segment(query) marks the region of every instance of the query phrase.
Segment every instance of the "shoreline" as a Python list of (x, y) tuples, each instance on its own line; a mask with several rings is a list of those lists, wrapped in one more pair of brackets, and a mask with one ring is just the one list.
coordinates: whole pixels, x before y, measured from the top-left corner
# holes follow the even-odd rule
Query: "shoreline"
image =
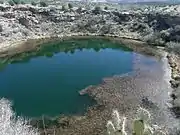
[[(84, 123), (88, 123), (87, 125), (93, 121), (95, 120), (96, 123), (91, 125), (90, 129), (96, 130), (95, 126), (96, 127), (100, 127), (101, 128), (94, 132), (101, 134), (102, 134), (101, 131), (105, 131), (102, 129), (105, 128), (106, 122), (106, 120), (110, 119), (111, 115), (112, 109), (117, 108), (123, 114), (124, 110), (122, 108), (127, 109), (128, 105), (124, 105), (126, 101), (121, 101), (122, 96), (118, 95), (125, 92), (123, 91), (126, 87), (127, 86), (123, 86), (123, 88), (120, 88), (121, 92), (119, 93), (114, 93), (113, 89), (112, 91), (111, 89), (111, 82), (115, 81), (127, 83), (130, 81), (131, 83), (128, 84), (133, 84), (134, 78), (136, 81), (141, 82), (142, 80), (141, 81), (137, 79), (137, 81), (136, 78), (142, 79), (141, 76), (146, 78), (145, 80), (149, 77), (149, 73), (144, 72), (140, 72), (136, 74), (135, 73), (135, 77), (132, 73), (131, 75), (115, 76), (103, 79), (101, 84), (94, 86), (90, 86), (88, 87), (83, 90), (79, 91), (80, 95), (86, 94), (91, 95), (89, 96), (97, 101), (98, 101), (96, 105), (89, 107), (85, 115), (81, 116), (71, 115), (73, 116), (67, 116), (61, 115), (54, 121), (58, 122), (56, 123), (57, 129), (59, 126), (62, 128), (62, 125), (64, 129), (59, 129), (61, 130), (58, 132), (65, 132), (62, 130), (71, 130), (67, 133), (77, 133), (77, 132), (81, 135), (82, 132), (89, 133), (89, 130), (85, 131)], [(175, 125), (172, 121), (176, 121), (172, 118), (170, 118), (164, 114), (161, 113), (169, 113), (168, 109), (163, 112), (162, 112), (161, 108), (157, 107), (156, 105), (157, 105), (152, 99), (148, 97), (147, 102), (146, 99), (144, 103), (142, 95), (140, 99), (141, 101), (134, 101), (139, 103), (146, 108), (149, 108), (151, 112), (155, 113), (154, 115), (162, 115), (162, 119), (167, 119), (164, 121), (167, 121), (166, 125), (170, 128)], [(170, 85), (169, 81), (170, 77), (169, 73), (170, 69), (167, 67), (168, 61), (167, 56), (167, 52), (162, 51), (161, 53), (163, 57), (163, 65), (162, 69), (164, 73), (163, 76), (162, 80), (165, 79), (165, 81), (168, 85), (167, 84), (168, 88)], [(134, 106), (134, 109), (132, 109), (130, 115), (129, 113), (129, 109), (125, 111), (125, 115), (130, 116), (130, 120), (133, 115), (133, 114), (138, 106), (135, 102), (135, 105), (133, 100), (131, 107)], [(106, 99), (106, 94), (110, 93), (109, 97), (113, 96), (115, 99), (116, 97), (117, 102), (112, 101), (114, 100)], [(48, 119), (45, 120), (50, 121), (50, 123), (54, 123), (55, 122), (51, 119), (46, 118)], [(165, 97), (167, 97), (169, 92), (165, 91), (164, 90)], [(48, 130), (49, 132), (52, 130), (50, 125)], [(38, 120), (41, 124), (42, 120), (42, 119)], [(147, 94), (148, 96), (147, 89), (145, 93), (145, 95)], [(154, 83), (154, 81), (153, 77), (150, 82), (153, 81)], [(107, 89), (109, 85), (110, 85), (110, 89)], [(170, 120), (168, 119), (171, 119), (171, 122), (167, 122)], [(112, 84), (113, 87), (115, 85), (113, 84)], [(119, 98), (121, 99), (117, 99), (117, 97)], [(76, 126), (72, 125), (76, 124)], [(82, 123), (79, 125), (77, 124)], [(154, 89), (153, 87), (152, 90)], [(161, 100), (160, 103), (161, 105)], [(120, 106), (122, 107), (117, 107)], [(104, 122), (99, 122), (102, 121)], [(103, 124), (104, 126), (101, 125)]]
[[(63, 10), (61, 6), (53, 5), (45, 7), (35, 6), (28, 4), (22, 5), (22, 4), (11, 6), (7, 4), (0, 4), (1, 11), (0, 20), (0, 50), (1, 54), (6, 52), (13, 48), (18, 48), (22, 44), (28, 40), (32, 40), (34, 39), (38, 40), (50, 38), (63, 38), (77, 36), (102, 36), (124, 38), (133, 40), (140, 41), (154, 45), (160, 45), (165, 46), (171, 41), (174, 42), (173, 35), (179, 32), (174, 26), (178, 25), (180, 21), (178, 15), (178, 10), (174, 10), (180, 8), (180, 6), (170, 6), (171, 9), (169, 13), (166, 7), (162, 6), (153, 14), (150, 8), (145, 7), (129, 9), (124, 5), (123, 9), (115, 10), (115, 6), (106, 4), (112, 8), (107, 10), (101, 8), (97, 12), (92, 5), (88, 8), (86, 4), (80, 9), (77, 5), (70, 9)], [(168, 25), (164, 25), (156, 32), (154, 29), (157, 27), (161, 26), (161, 22)], [(169, 27), (174, 27), (170, 32)], [(166, 39), (171, 40), (167, 43)], [(173, 22), (170, 20), (174, 19)]]
[[(132, 51), (143, 53), (151, 56), (162, 55), (158, 51), (163, 50), (164, 50), (164, 47), (159, 49), (158, 46), (153, 46), (149, 45), (145, 42), (135, 39), (120, 37), (112, 35), (103, 35), (105, 36), (95, 34), (94, 36), (94, 34), (74, 35), (76, 34), (72, 35), (67, 36), (67, 35), (59, 37), (47, 37), (36, 39), (32, 39), (20, 41), (16, 46), (12, 45), (2, 51), (1, 49), (0, 54), (0, 58), (13, 57), (19, 54), (26, 52), (32, 52), (36, 51), (37, 47), (38, 47), (46, 43), (57, 41), (61, 41), (71, 39), (76, 39), (81, 38), (79, 39), (88, 38), (95, 38), (106, 39), (117, 42), (121, 43), (127, 47), (128, 47), (134, 50)], [(170, 73), (172, 76), (175, 71), (176, 73), (176, 68), (174, 71), (174, 67), (178, 67), (176, 66), (176, 62), (171, 59), (171, 57), (175, 57), (177, 55), (172, 55), (166, 51), (167, 55), (168, 63), (170, 64), (171, 70), (172, 72)], [(180, 84), (180, 82), (176, 83), (175, 81), (177, 81), (174, 76), (171, 77), (173, 78), (169, 81), (171, 85), (178, 85)], [(170, 97), (174, 98), (175, 96), (176, 95), (170, 94)], [(157, 49), (157, 51), (156, 53), (155, 49)], [(175, 86), (171, 87), (173, 88)], [(164, 54), (163, 55), (164, 57)], [(180, 76), (179, 77), (180, 79)], [(177, 86), (176, 87), (177, 89)], [(173, 94), (173, 91), (172, 92)]]
[[(158, 46), (155, 46), (149, 45), (145, 42), (135, 39), (122, 37), (118, 36), (110, 35), (106, 35), (88, 34), (83, 34), (77, 35), (79, 34), (75, 34), (66, 36), (68, 35), (57, 37), (59, 36), (53, 37), (47, 37), (36, 39), (31, 39), (20, 41), (15, 45), (13, 44), (7, 48), (3, 50), (0, 51), (0, 58), (7, 58), (5, 57), (11, 58), (19, 54), (26, 52), (36, 51), (36, 49), (45, 43), (56, 41), (60, 41), (77, 38), (97, 38), (106, 39), (117, 42), (121, 43), (126, 46), (132, 49), (133, 49), (133, 51), (141, 53), (146, 55), (146, 54), (150, 56), (156, 56), (162, 55), (157, 51), (164, 50), (166, 49), (164, 47), (159, 49)], [(171, 59), (169, 58), (174, 57), (168, 52), (166, 52), (167, 54), (168, 63), (170, 64), (172, 73), (169, 74), (173, 74), (175, 70), (171, 67), (176, 67), (178, 66), (174, 66), (174, 61), (171, 62)], [(174, 101), (170, 104), (172, 104), (171, 109), (178, 117), (180, 112), (179, 110), (179, 107), (175, 106), (174, 105)], [(99, 106), (101, 106), (101, 104), (100, 103), (97, 107), (97, 108), (93, 106), (92, 108), (96, 110), (94, 111), (98, 111)], [(174, 91), (171, 92), (173, 93), (169, 92), (171, 93), (170, 96), (174, 100), (173, 98), (175, 97)], [(171, 80), (169, 81), (171, 85), (176, 85), (178, 84), (174, 84), (174, 80), (172, 82)], [(69, 120), (69, 117), (67, 116), (64, 117)], [(86, 116), (82, 116), (78, 117), (75, 117), (79, 119), (80, 117), (84, 117)], [(108, 113), (109, 119), (111, 114), (109, 114)], [(107, 109), (111, 112), (113, 110), (109, 109), (111, 110)], [(172, 75), (172, 79), (175, 79), (173, 76)], [(179, 81), (178, 86), (180, 83)], [(85, 88), (88, 89), (90, 88)], [(90, 110), (91, 112), (91, 107)]]
[[(148, 44), (144, 42), (136, 39), (124, 37), (112, 35), (107, 35), (89, 34), (82, 34), (76, 33), (78, 34), (73, 34), (61, 36), (56, 35), (58, 36), (48, 37), (39, 37), (32, 39), (31, 38), (24, 40), (19, 40), (11, 42), (6, 44), (6, 41), (0, 44), (5, 44), (6, 47), (4, 47), (0, 48), (0, 58), (2, 58), (8, 56), (9, 54), (5, 54), (8, 53), (10, 51), (14, 50), (16, 51), (16, 49), (21, 51), (17, 53), (22, 53), (24, 52), (33, 50), (36, 46), (44, 44), (42, 43), (47, 43), (53, 41), (61, 41), (71, 39), (76, 39), (81, 38), (81, 39), (85, 38), (89, 38), (90, 37), (106, 39), (113, 40), (115, 39), (118, 40), (123, 43), (130, 42), (128, 43), (143, 44)], [(30, 50), (25, 47), (26, 44), (30, 44), (28, 43), (32, 43)], [(16, 54), (12, 54), (13, 55), (17, 54), (15, 53)], [(117, 39), (118, 38), (120, 39)]]
[[(47, 37), (36, 39), (32, 39), (20, 41), (19, 40), (17, 44), (13, 44), (7, 48), (3, 49), (0, 49), (0, 59), (9, 58), (7, 59), (11, 58), (10, 59), (17, 55), (24, 53), (33, 52), (37, 50), (38, 50), (39, 47), (43, 47), (43, 44), (52, 43), (52, 42), (61, 41), (72, 39), (88, 39), (93, 38), (100, 39), (109, 40), (113, 42), (118, 42), (116, 43), (123, 44), (121, 45), (129, 48), (136, 52), (141, 53), (145, 55), (151, 56), (155, 56), (159, 57), (160, 54), (158, 53), (157, 48), (159, 46), (152, 46), (143, 41), (142, 41), (135, 39), (128, 38), (115, 36), (113, 35), (103, 35), (105, 36), (100, 35), (88, 34), (90, 35), (84, 34), (86, 35), (72, 35), (61, 37)], [(159, 51), (159, 48), (158, 49)]]
[(177, 118), (179, 118), (180, 116), (180, 101), (179, 103), (180, 99), (180, 56), (176, 54), (172, 53), (169, 53), (167, 56), (168, 61), (171, 69), (171, 78), (170, 83), (173, 90), (169, 95), (170, 95), (171, 99), (170, 104), (171, 102), (171, 106), (170, 107), (172, 111), (173, 111)]

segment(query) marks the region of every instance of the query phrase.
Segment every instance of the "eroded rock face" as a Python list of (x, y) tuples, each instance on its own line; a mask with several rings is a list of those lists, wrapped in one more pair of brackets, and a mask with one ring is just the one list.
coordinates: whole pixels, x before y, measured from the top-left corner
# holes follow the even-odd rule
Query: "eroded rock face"
[(174, 112), (176, 117), (180, 117), (180, 64), (179, 60), (180, 62), (180, 57), (178, 55), (172, 54), (170, 54), (167, 56), (169, 64), (171, 68), (171, 79), (173, 80), (170, 80), (171, 88), (172, 86), (173, 90), (170, 94), (171, 99), (172, 99), (171, 103), (172, 107), (171, 105), (171, 110)]
[(2, 47), (4, 47), (6, 42), (36, 38), (47, 37), (58, 37), (73, 35), (106, 35), (117, 36), (135, 39), (142, 40), (148, 42), (148, 43), (165, 45), (166, 42), (173, 41), (180, 41), (180, 18), (178, 14), (178, 10), (179, 6), (160, 7), (154, 10), (151, 9), (156, 7), (151, 7), (144, 9), (137, 9), (131, 10), (127, 9), (126, 11), (122, 10), (107, 10), (90, 8), (75, 8), (63, 10), (57, 6), (41, 7), (37, 7), (30, 5), (20, 5), (16, 6), (0, 5), (0, 25), (2, 26), (3, 30), (0, 35), (1, 42), (4, 45), (0, 45)]

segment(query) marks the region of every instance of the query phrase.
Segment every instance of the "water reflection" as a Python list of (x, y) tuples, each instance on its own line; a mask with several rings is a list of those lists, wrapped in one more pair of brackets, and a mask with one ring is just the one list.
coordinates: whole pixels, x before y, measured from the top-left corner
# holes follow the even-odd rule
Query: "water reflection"
[[(53, 55), (58, 53), (61, 52), (74, 54), (75, 50), (79, 49), (77, 50), (83, 51), (83, 49), (92, 49), (97, 52), (98, 52), (102, 49), (110, 48), (113, 49), (119, 49), (125, 51), (133, 51), (132, 49), (125, 47), (127, 46), (114, 42), (113, 44), (111, 41), (103, 39), (89, 39), (88, 38), (88, 42), (87, 39), (72, 39), (74, 40), (60, 41), (50, 42), (46, 43), (39, 48), (36, 49), (38, 50), (31, 52), (26, 52), (19, 54), (18, 54), (12, 58), (5, 59), (1, 59), (0, 62), (1, 65), (6, 66), (3, 64), (12, 63), (22, 62), (24, 63), (29, 62), (30, 59), (34, 57), (44, 56), (48, 57), (52, 57)], [(107, 43), (102, 43), (105, 42)], [(96, 41), (98, 40), (98, 42)]]

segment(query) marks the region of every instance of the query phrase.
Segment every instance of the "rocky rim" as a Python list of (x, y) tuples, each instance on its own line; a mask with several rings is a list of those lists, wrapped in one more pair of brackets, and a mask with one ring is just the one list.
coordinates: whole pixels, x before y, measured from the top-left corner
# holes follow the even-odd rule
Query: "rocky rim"
[[(128, 5), (121, 5), (105, 4), (105, 6), (101, 4), (95, 4), (94, 6), (83, 4), (81, 3), (79, 7), (73, 5), (73, 7), (69, 9), (63, 9), (61, 5), (56, 5), (52, 4), (47, 7), (43, 7), (33, 6), (29, 4), (21, 5), (17, 5), (11, 6), (7, 4), (0, 4), (0, 54), (4, 56), (12, 49), (17, 48), (30, 39), (38, 39), (56, 37), (61, 38), (71, 36), (84, 36), (89, 35), (102, 36), (119, 37), (136, 40), (142, 41), (152, 45), (163, 46), (170, 53), (167, 57), (172, 68), (172, 79), (170, 82), (175, 90), (170, 94), (173, 100), (172, 104), (173, 106), (173, 110), (177, 113), (175, 114), (180, 114), (180, 69), (180, 58), (178, 54), (180, 51), (180, 46), (178, 42), (180, 42), (180, 5), (166, 5), (158, 6), (152, 5), (146, 6), (146, 5), (135, 7), (137, 6), (132, 6), (129, 9)], [(104, 111), (101, 112), (95, 107), (93, 114), (95, 112), (99, 115), (106, 114), (105, 117), (109, 117), (108, 109), (104, 109), (103, 105), (99, 107)], [(103, 123), (97, 123), (98, 120), (94, 121), (97, 128), (92, 128), (92, 131), (100, 134), (103, 130), (97, 127), (104, 127), (101, 125), (97, 125)], [(85, 132), (91, 133), (90, 127), (84, 127)], [(84, 120), (84, 124), (87, 124), (88, 121)], [(88, 117), (92, 117), (90, 112)], [(74, 121), (72, 122), (75, 124), (78, 122)], [(79, 129), (77, 124), (76, 129)], [(99, 6), (101, 8), (94, 8)], [(24, 47), (27, 44), (23, 44)], [(52, 128), (52, 132), (54, 131)]]
[(7, 49), (11, 48), (15, 46), (20, 42), (29, 39), (36, 39), (48, 37), (60, 37), (78, 35), (105, 35), (110, 36), (123, 37), (131, 39), (135, 39), (147, 42), (153, 44), (167, 46), (171, 43), (180, 41), (180, 14), (179, 16), (180, 9), (180, 5), (170, 6), (149, 6), (129, 7), (125, 5), (116, 9), (112, 7), (117, 5), (110, 4), (106, 11), (102, 5), (100, 8), (94, 8), (100, 5), (94, 5), (94, 7), (87, 7), (87, 5), (81, 5), (81, 7), (75, 7), (68, 9), (69, 8), (62, 9), (62, 5), (50, 5), (47, 7), (43, 7), (33, 6), (29, 4), (23, 5), (18, 5), (12, 6), (4, 4), (0, 4), (0, 50), (1, 52)]

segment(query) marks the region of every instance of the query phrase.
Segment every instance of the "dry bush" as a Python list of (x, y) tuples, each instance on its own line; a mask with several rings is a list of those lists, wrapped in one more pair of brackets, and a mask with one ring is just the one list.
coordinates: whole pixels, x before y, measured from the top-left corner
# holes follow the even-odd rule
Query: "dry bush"
[(12, 109), (10, 101), (7, 100), (3, 98), (4, 99), (0, 99), (0, 135), (41, 135), (38, 132), (38, 130), (29, 125), (28, 126), (28, 121), (20, 117), (16, 117), (15, 113), (12, 110)]

